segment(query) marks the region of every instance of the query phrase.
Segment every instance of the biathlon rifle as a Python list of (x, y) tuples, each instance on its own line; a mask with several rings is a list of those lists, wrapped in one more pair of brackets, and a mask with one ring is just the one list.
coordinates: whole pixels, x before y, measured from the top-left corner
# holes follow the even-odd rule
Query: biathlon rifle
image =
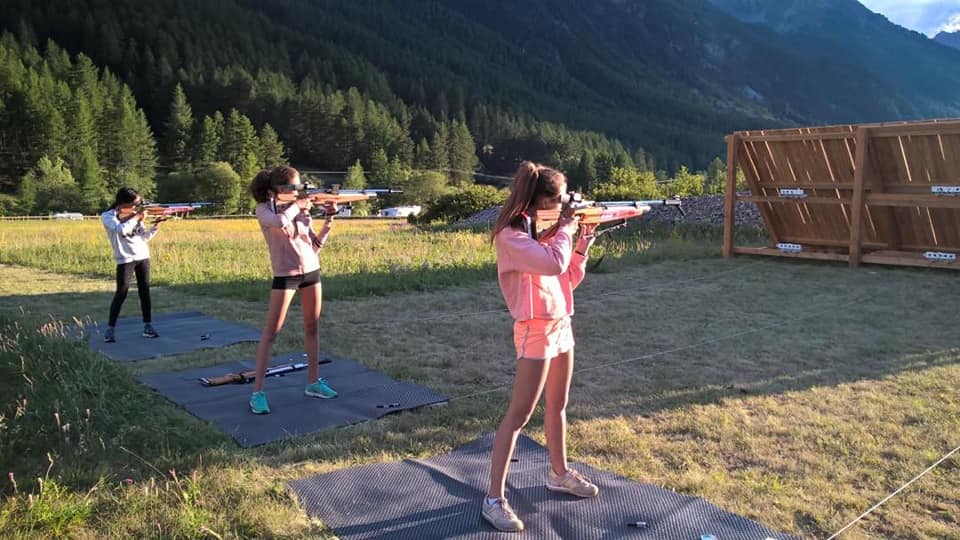
[[(229, 373), (221, 376), (205, 378), (199, 378), (199, 381), (205, 386), (209, 387), (235, 383), (236, 384), (245, 384), (255, 381), (256, 370), (250, 370), (239, 373)], [(301, 370), (307, 367), (308, 363), (299, 362), (280, 365), (269, 368), (265, 373), (265, 377), (278, 376), (295, 371)]]
[[(652, 206), (673, 206), (683, 215), (683, 211), (680, 198), (625, 201), (594, 201), (584, 200), (579, 193), (572, 192), (565, 195), (562, 201), (565, 207), (572, 209), (574, 217), (579, 217), (579, 224), (608, 225), (602, 229), (595, 230), (594, 235), (599, 236), (625, 226), (628, 219), (639, 217), (650, 211)], [(557, 222), (563, 210), (537, 210), (534, 225), (535, 234), (537, 239), (542, 240), (552, 237), (558, 229)]]
[(131, 213), (136, 214), (142, 211), (148, 216), (152, 218), (152, 223), (156, 223), (161, 222), (176, 216), (181, 217), (194, 210), (208, 206), (212, 206), (215, 203), (207, 202), (162, 203), (145, 202), (145, 201), (133, 207)]
[(366, 200), (386, 194), (403, 193), (402, 189), (391, 188), (342, 189), (338, 183), (328, 187), (315, 187), (308, 183), (303, 183), (298, 186), (280, 187), (276, 198), (279, 203), (291, 203), (297, 200), (310, 199), (315, 206), (327, 210), (334, 204), (341, 206), (348, 206), (352, 203)]

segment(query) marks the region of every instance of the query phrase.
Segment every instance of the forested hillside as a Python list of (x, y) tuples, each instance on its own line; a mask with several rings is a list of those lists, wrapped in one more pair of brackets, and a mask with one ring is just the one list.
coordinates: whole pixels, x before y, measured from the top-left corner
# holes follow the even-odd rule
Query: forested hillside
[[(219, 193), (227, 188), (230, 212), (246, 210), (243, 186), (258, 168), (287, 160), (305, 169), (351, 170), (351, 184), (408, 182), (428, 199), (473, 181), (472, 171), (509, 175), (521, 158), (545, 161), (567, 170), (575, 185), (594, 188), (606, 182), (623, 194), (657, 190), (657, 182), (706, 168), (723, 151), (722, 136), (735, 129), (955, 115), (960, 108), (953, 95), (882, 73), (865, 43), (877, 36), (901, 36), (885, 19), (865, 17), (842, 41), (841, 29), (863, 13), (849, 8), (853, 1), (807, 3), (800, 21), (820, 21), (829, 13), (831, 24), (802, 23), (799, 30), (776, 23), (797, 10), (785, 0), (760, 5), (746, 0), (457, 1), (211, 0), (7, 0), (0, 16), (4, 70), (0, 77), (0, 190), (8, 207), (31, 194), (31, 185), (73, 181), (87, 212), (97, 208), (119, 184), (134, 184), (157, 196), (205, 196), (198, 179), (212, 177)], [(913, 43), (908, 59), (884, 48), (884, 56), (906, 78), (910, 64), (949, 84), (960, 70), (960, 54), (930, 42), (937, 54)], [(120, 135), (119, 128), (138, 131), (136, 136)]]

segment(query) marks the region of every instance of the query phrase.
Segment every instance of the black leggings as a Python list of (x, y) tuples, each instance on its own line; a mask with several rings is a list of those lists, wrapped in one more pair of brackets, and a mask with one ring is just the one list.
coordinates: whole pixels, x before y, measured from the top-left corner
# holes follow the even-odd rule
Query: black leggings
[(143, 260), (117, 265), (116, 276), (116, 282), (117, 288), (110, 307), (109, 320), (108, 324), (111, 328), (115, 326), (130, 285), (131, 275), (135, 273), (142, 314), (144, 323), (151, 323), (150, 274), (150, 259)]

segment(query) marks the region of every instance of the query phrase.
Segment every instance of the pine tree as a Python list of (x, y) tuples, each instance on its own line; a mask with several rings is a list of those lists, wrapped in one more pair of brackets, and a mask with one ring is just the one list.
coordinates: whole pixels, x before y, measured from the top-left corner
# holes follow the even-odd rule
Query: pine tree
[(81, 151), (79, 158), (73, 168), (76, 172), (76, 178), (79, 188), (81, 200), (81, 210), (86, 213), (95, 213), (103, 209), (110, 198), (105, 179), (102, 174), (94, 152), (92, 148), (88, 147)]
[(574, 174), (571, 180), (571, 188), (580, 191), (591, 190), (595, 185), (597, 181), (597, 175), (594, 161), (593, 154), (585, 150), (582, 154)]
[(449, 167), (452, 171), (450, 176), (454, 184), (461, 185), (473, 184), (474, 180), (473, 174), (479, 163), (476, 153), (476, 146), (473, 138), (465, 123), (460, 121), (454, 121), (449, 130), (448, 153)]
[(224, 118), (218, 110), (212, 117), (206, 115), (203, 119), (194, 150), (193, 162), (196, 168), (204, 164), (213, 162), (218, 159), (224, 131)]
[(261, 153), (259, 160), (259, 167), (264, 168), (273, 167), (287, 163), (285, 156), (285, 149), (276, 132), (267, 122), (262, 128), (260, 132), (259, 138)]
[(257, 172), (260, 152), (259, 145), (259, 140), (252, 124), (248, 118), (235, 109), (232, 109), (225, 123), (220, 155), (222, 160), (230, 164), (236, 173), (240, 176), (241, 182), (250, 182)]
[(381, 148), (376, 150), (371, 158), (370, 173), (370, 179), (373, 185), (379, 186), (386, 185), (388, 181), (387, 176), (389, 172), (389, 161), (386, 152)]
[(105, 126), (105, 141), (102, 160), (108, 173), (107, 184), (110, 192), (114, 192), (124, 185), (138, 190), (145, 197), (151, 197), (156, 189), (154, 180), (156, 161), (155, 142), (143, 111), (137, 109), (133, 97), (128, 88), (122, 87), (120, 95), (112, 109), (107, 115)]
[(413, 160), (413, 165), (415, 169), (426, 169), (430, 167), (432, 157), (431, 154), (431, 149), (429, 144), (425, 138), (423, 138), (416, 147)]
[(343, 187), (353, 189), (362, 189), (367, 186), (367, 182), (362, 164), (358, 160), (347, 169), (347, 173), (344, 182)]
[(194, 121), (191, 109), (182, 86), (178, 83), (174, 89), (172, 100), (164, 130), (163, 140), (161, 146), (163, 150), (163, 163), (169, 171), (178, 171), (188, 169), (191, 163), (191, 139), (194, 127)]
[[(364, 189), (367, 185), (367, 180), (365, 176), (363, 167), (359, 159), (347, 169), (347, 174), (344, 180), (344, 188), (355, 189)], [(359, 216), (369, 215), (370, 210), (370, 203), (366, 201), (360, 201), (352, 204), (351, 214)]]
[(446, 169), (449, 167), (449, 142), (448, 129), (446, 124), (440, 124), (434, 134), (430, 144), (431, 153), (428, 163), (428, 168), (442, 173), (448, 177)]

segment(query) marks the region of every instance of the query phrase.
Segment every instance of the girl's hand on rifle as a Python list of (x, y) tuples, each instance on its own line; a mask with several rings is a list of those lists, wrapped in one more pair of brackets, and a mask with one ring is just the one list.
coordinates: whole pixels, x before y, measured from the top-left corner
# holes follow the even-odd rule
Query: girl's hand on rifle
[(332, 223), (334, 217), (339, 211), (339, 207), (335, 201), (328, 201), (324, 206), (324, 211), (326, 218), (326, 223)]
[(300, 211), (308, 212), (313, 206), (313, 202), (308, 198), (303, 198), (301, 199), (297, 199), (295, 204), (302, 210)]
[(564, 220), (568, 220), (575, 219), (575, 213), (576, 209), (568, 203), (561, 207), (560, 215), (560, 219)]
[(579, 226), (579, 237), (587, 239), (593, 239), (595, 230), (600, 223), (581, 223)]

